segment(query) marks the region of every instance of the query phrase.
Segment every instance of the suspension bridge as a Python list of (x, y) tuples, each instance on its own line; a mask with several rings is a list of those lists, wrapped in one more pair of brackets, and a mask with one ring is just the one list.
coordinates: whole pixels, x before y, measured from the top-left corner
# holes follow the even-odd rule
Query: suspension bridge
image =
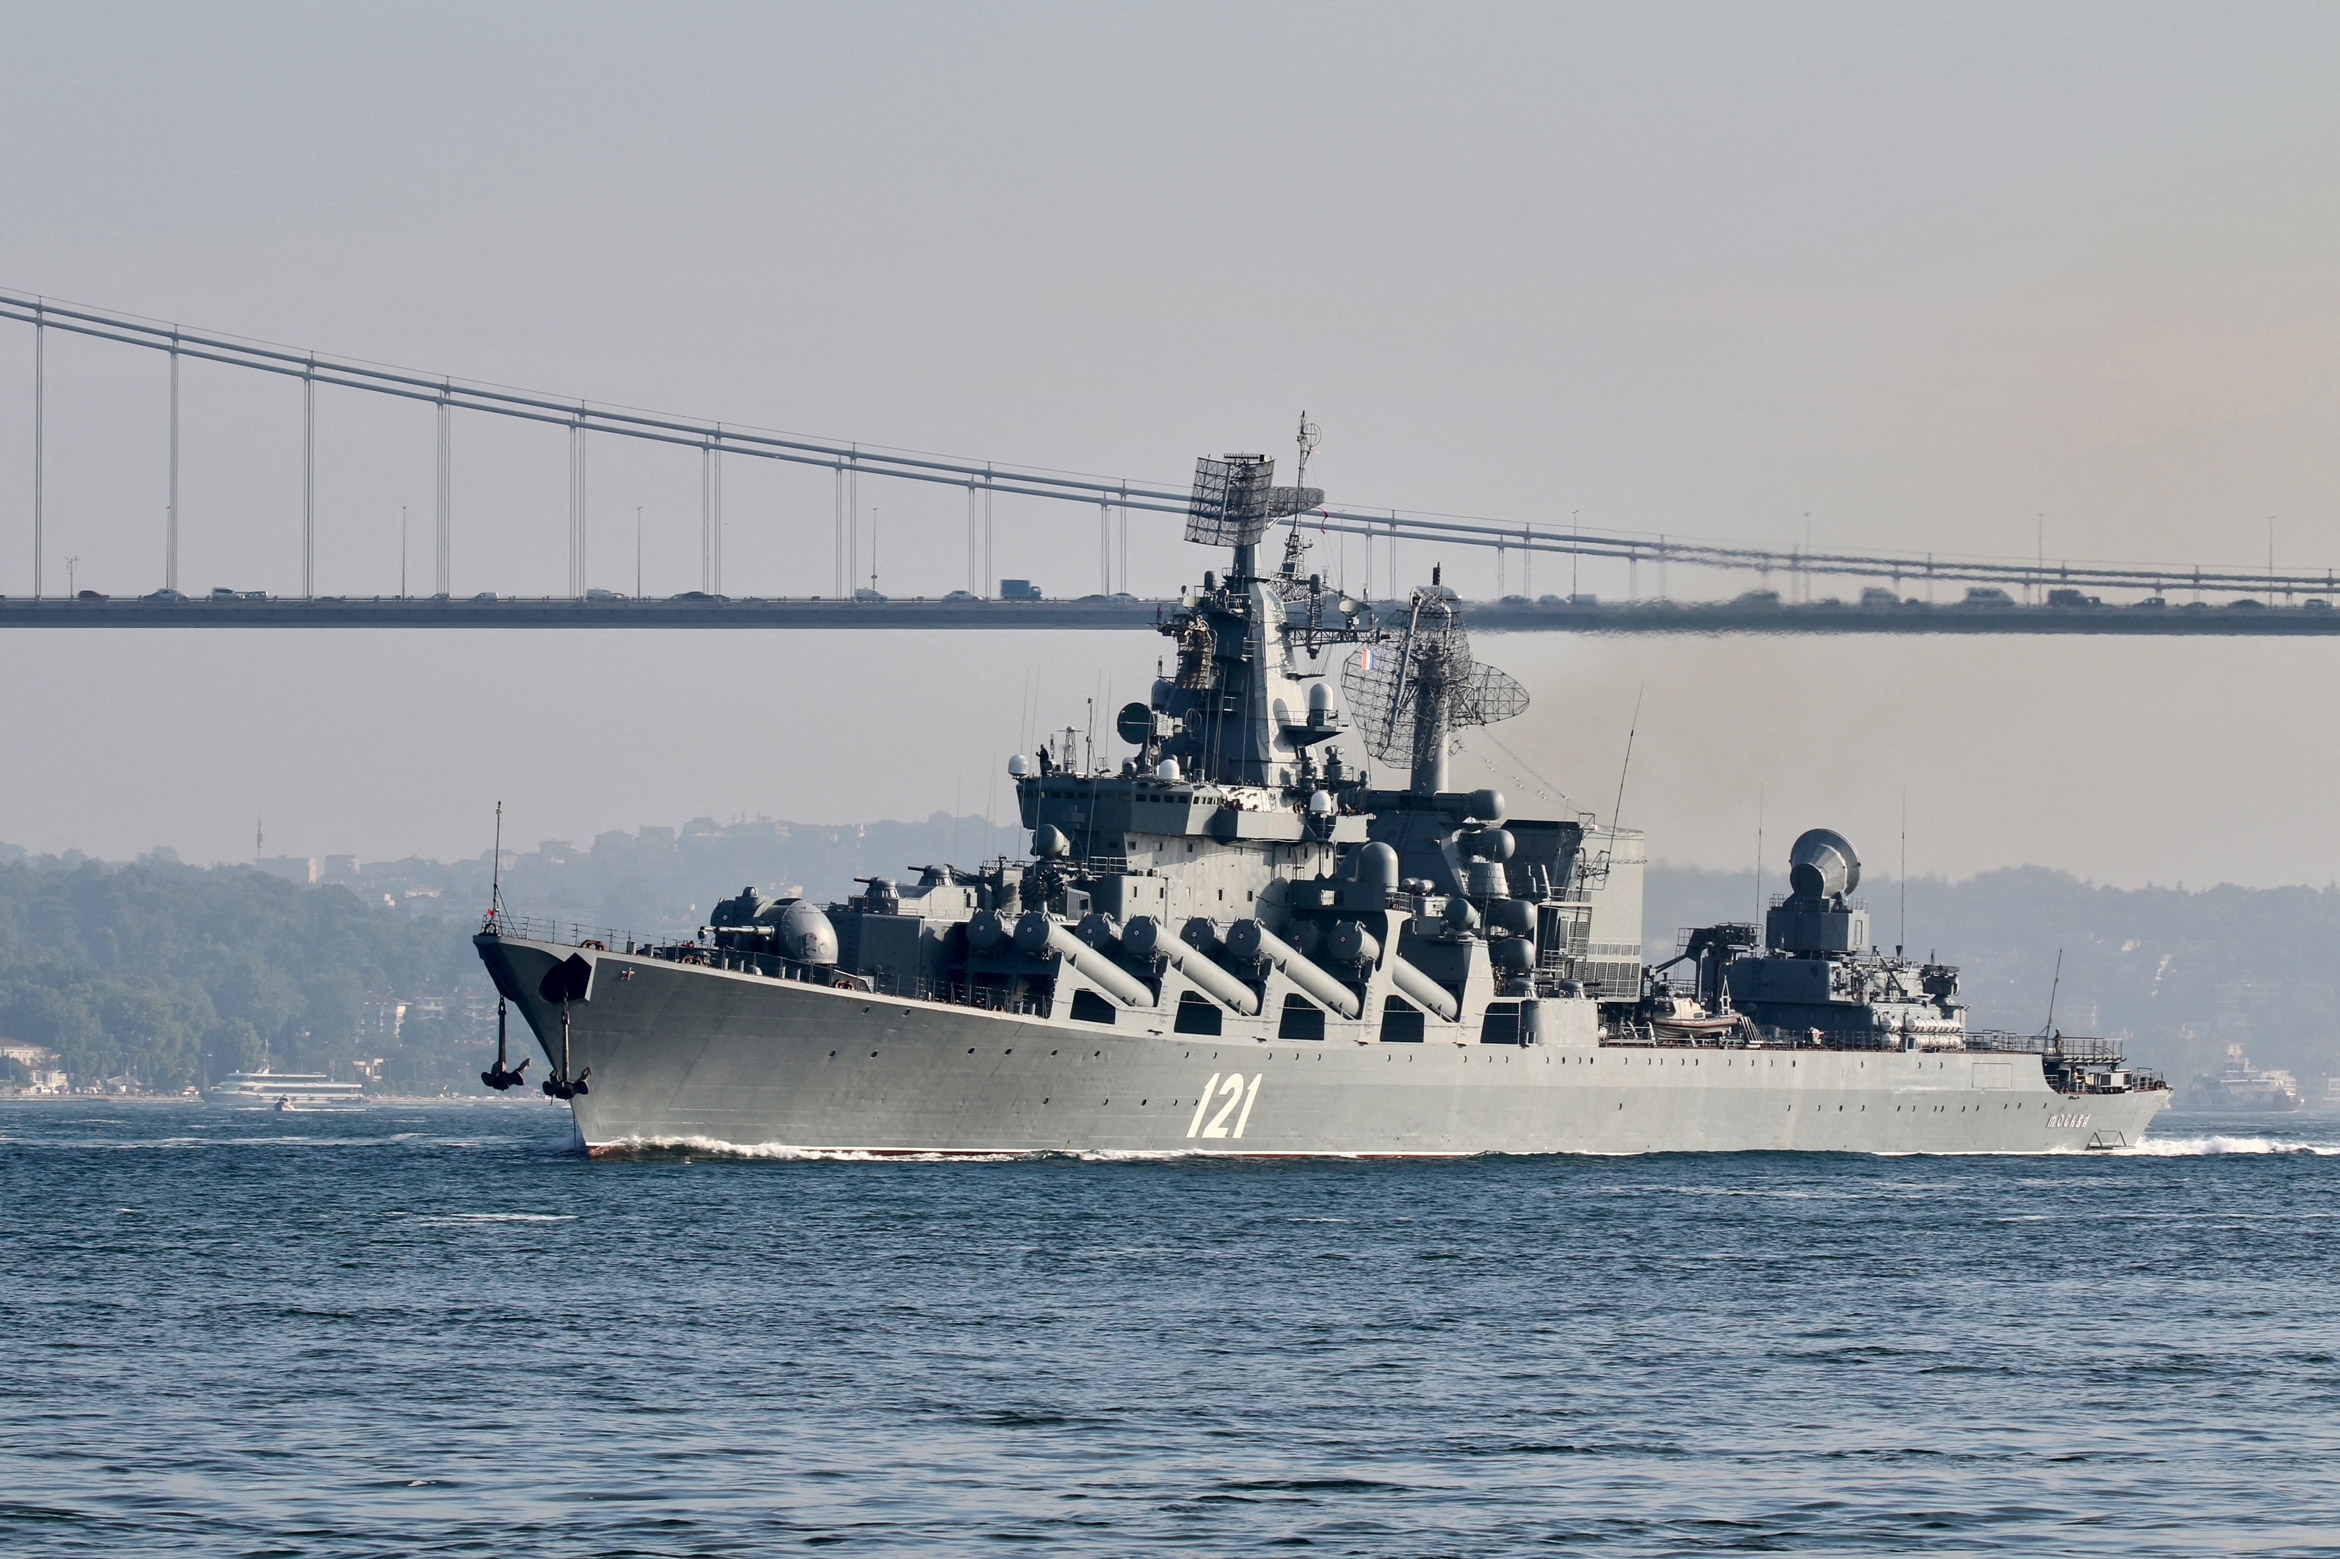
[[(1129, 516), (1187, 514), (1191, 493), (1181, 484), (1117, 479), (803, 437), (432, 375), (0, 291), (0, 318), (30, 329), (30, 593), (0, 597), (0, 627), (257, 627), (1005, 629), (1152, 628), (1166, 604), (1129, 591)], [(1497, 597), (1471, 605), (1471, 626), (1488, 631), (2203, 635), (2319, 635), (2340, 632), (2334, 572), (1763, 547), (1528, 521), (1327, 505), (1295, 518), (1304, 534), (1361, 540), (1370, 599), (1378, 547), (1392, 597), (1412, 582), (1394, 577), (1399, 545), (1493, 551)], [(48, 556), (48, 353), (52, 333), (155, 354), (167, 361), (167, 451), (158, 588), (137, 595), (52, 587), (55, 562)], [(191, 361), (294, 382), (301, 389), (298, 592), (181, 589), (181, 365)], [(317, 593), (316, 398), (319, 387), (430, 407), (436, 430), (429, 590), (365, 596)], [(453, 456), (458, 418), (501, 418), (557, 430), (567, 441), (567, 574), (564, 594), (532, 597), (454, 588), (456, 508)], [(696, 453), (700, 488), (699, 589), (653, 599), (589, 585), (591, 450), (614, 439)], [(743, 459), (829, 472), (833, 497), (830, 591), (817, 597), (724, 594), (724, 468)], [(964, 492), (966, 585), (937, 599), (885, 597), (863, 579), (862, 485), (905, 484)], [(1098, 590), (1076, 598), (1049, 598), (993, 572), (998, 498), (1091, 508), (1097, 517)], [(1516, 560), (1523, 585), (1536, 557), (1643, 567), (1735, 576), (1756, 587), (1707, 601), (1509, 594), (1503, 583)]]

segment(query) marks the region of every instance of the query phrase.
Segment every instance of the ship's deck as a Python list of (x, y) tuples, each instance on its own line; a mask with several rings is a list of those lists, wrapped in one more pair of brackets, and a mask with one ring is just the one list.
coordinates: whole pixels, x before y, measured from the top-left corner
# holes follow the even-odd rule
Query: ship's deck
[[(717, 946), (711, 940), (665, 941), (572, 922), (504, 915), (487, 919), (481, 930), (505, 938), (757, 975), (767, 978), (865, 992), (931, 1004), (1035, 1017), (1047, 1017), (1047, 1005), (961, 980), (877, 979), (752, 950)], [(2073, 1069), (2075, 1092), (2164, 1092), (2171, 1086), (2159, 1073), (2123, 1066), (2123, 1046), (2105, 1038), (1977, 1030), (1964, 1033), (1961, 1044), (1924, 1047), (1945, 1052), (2032, 1054), (2058, 1058)], [(1645, 1050), (1872, 1052), (1903, 1050), (1896, 1036), (1880, 1033), (1872, 1039), (1818, 1030), (1778, 1030), (1753, 1027), (1721, 1033), (1670, 1033), (1647, 1023), (1627, 1022), (1605, 1027), (1599, 1042), (1602, 1049)], [(2120, 1069), (2126, 1081), (2120, 1088), (2111, 1086), (2093, 1068)]]

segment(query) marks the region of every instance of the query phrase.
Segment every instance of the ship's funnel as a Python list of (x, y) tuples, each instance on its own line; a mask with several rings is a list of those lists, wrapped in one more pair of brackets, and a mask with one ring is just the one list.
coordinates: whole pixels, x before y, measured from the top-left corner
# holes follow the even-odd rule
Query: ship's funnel
[(1790, 879), (1793, 896), (1801, 901), (1823, 901), (1853, 892), (1860, 880), (1860, 864), (1849, 841), (1831, 829), (1811, 829), (1799, 836), (1790, 850)]

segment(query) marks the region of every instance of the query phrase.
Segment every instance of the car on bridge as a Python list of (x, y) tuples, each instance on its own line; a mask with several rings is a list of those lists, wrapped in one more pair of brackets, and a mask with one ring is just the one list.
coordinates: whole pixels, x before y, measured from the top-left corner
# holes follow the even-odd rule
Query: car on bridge
[(1985, 609), (2012, 608), (2017, 604), (2010, 594), (2002, 588), (1984, 586), (1968, 588), (1962, 604), (1967, 607)]

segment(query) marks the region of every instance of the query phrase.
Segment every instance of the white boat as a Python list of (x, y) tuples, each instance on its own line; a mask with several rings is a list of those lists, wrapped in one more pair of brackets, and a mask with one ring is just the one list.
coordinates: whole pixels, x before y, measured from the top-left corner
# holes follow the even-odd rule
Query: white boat
[(265, 1070), (232, 1074), (213, 1086), (207, 1095), (213, 1102), (261, 1104), (287, 1110), (353, 1106), (363, 1102), (363, 1089), (360, 1083), (336, 1081), (326, 1074), (281, 1073)]

